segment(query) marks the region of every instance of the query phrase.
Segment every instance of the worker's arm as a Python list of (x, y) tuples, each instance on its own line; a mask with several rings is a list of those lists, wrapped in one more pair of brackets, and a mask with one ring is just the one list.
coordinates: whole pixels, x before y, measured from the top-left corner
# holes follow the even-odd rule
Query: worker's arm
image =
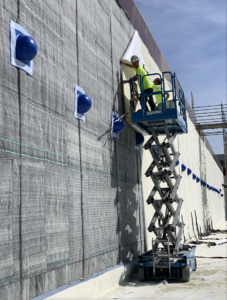
[[(122, 82), (124, 83), (130, 83), (130, 80), (126, 80), (124, 81)], [(136, 77), (134, 78), (133, 79), (134, 82), (138, 80), (138, 77)]]
[(170, 96), (168, 92), (165, 92), (166, 98), (166, 100), (167, 102)]
[[(132, 65), (121, 61), (122, 64), (133, 69), (133, 66)], [(133, 78), (134, 81), (137, 81), (138, 79), (138, 77)], [(130, 83), (130, 80), (126, 81), (123, 82), (125, 83)]]
[(131, 64), (123, 62), (121, 62), (122, 64), (128, 67), (133, 68), (133, 66)]

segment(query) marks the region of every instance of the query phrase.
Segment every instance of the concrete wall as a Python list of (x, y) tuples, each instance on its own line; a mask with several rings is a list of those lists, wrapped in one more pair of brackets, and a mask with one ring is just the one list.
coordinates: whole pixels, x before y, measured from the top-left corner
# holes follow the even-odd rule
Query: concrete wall
[[(2, 30), (0, 48), (0, 75), (1, 79), (0, 92), (0, 161), (1, 179), (0, 190), (1, 194), (0, 229), (0, 300), (31, 299), (66, 283), (89, 275), (137, 256), (144, 250), (142, 218), (142, 196), (139, 155), (135, 149), (134, 130), (127, 124), (118, 141), (110, 137), (110, 109), (123, 113), (123, 107), (119, 61), (135, 31), (115, 0), (86, 0), (42, 0), (38, 1), (22, 0), (3, 0), (0, 6), (0, 22)], [(34, 61), (34, 74), (31, 78), (24, 72), (10, 65), (9, 40), (10, 36), (9, 23), (10, 19), (24, 26), (37, 42), (38, 54)], [(92, 107), (84, 123), (74, 118), (74, 84), (80, 85), (91, 98), (93, 102)]]

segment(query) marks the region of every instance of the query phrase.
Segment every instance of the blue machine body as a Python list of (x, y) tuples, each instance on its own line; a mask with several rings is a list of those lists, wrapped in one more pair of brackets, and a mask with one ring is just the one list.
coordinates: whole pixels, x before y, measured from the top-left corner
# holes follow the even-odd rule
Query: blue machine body
[[(130, 79), (131, 95), (131, 99), (130, 103), (131, 107), (131, 115), (132, 121), (138, 128), (144, 132), (144, 135), (148, 134), (152, 135), (150, 127), (152, 127), (155, 131), (155, 132), (161, 135), (165, 134), (164, 127), (166, 124), (170, 133), (175, 132), (180, 134), (187, 133), (187, 122), (185, 100), (183, 91), (177, 78), (175, 73), (173, 74), (170, 72), (163, 72), (162, 76), (157, 73), (152, 74), (148, 74), (142, 77), (141, 75), (137, 75)], [(147, 77), (154, 76), (160, 77), (161, 81), (161, 91), (159, 92), (145, 93), (143, 81), (144, 81), (144, 77), (149, 76)], [(147, 96), (159, 95), (157, 94), (162, 94), (162, 103), (157, 107), (155, 111), (146, 111), (145, 98)], [(140, 93), (134, 91), (133, 86), (135, 77), (140, 77), (141, 89)], [(165, 90), (165, 83), (164, 81), (166, 75), (171, 78), (172, 90)], [(135, 102), (137, 98), (140, 98), (141, 106), (141, 110), (136, 112), (135, 109)], [(172, 93), (172, 100), (166, 103), (164, 96), (164, 92)], [(171, 105), (168, 103), (171, 102)]]
[[(169, 264), (168, 259), (163, 259), (159, 261), (158, 266), (156, 266), (154, 271), (152, 260), (152, 250), (149, 251), (145, 253), (141, 256), (139, 256), (138, 263), (139, 266), (147, 269), (145, 270), (147, 279), (157, 279), (166, 278), (178, 280), (182, 279), (182, 268), (183, 268), (187, 266), (189, 267), (189, 273), (190, 275), (192, 271), (196, 269), (195, 254), (195, 247), (188, 247), (178, 253), (177, 258), (172, 261), (174, 262), (171, 262), (171, 277), (169, 277)], [(157, 254), (159, 251), (161, 252), (165, 249), (159, 248)]]

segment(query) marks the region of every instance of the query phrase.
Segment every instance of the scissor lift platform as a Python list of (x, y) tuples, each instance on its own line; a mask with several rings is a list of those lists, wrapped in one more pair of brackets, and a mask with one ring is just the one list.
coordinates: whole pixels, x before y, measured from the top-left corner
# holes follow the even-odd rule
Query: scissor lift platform
[[(152, 135), (151, 126), (154, 130), (154, 131), (160, 135), (166, 135), (164, 128), (166, 125), (170, 133), (174, 133), (177, 132), (178, 134), (187, 133), (187, 126), (186, 109), (185, 102), (184, 93), (177, 78), (175, 73), (173, 74), (170, 72), (163, 72), (162, 76), (157, 73), (152, 74), (148, 74), (144, 76), (137, 75), (130, 79), (131, 97), (130, 106), (131, 104), (131, 114), (132, 122), (142, 131), (144, 135)], [(144, 77), (146, 77), (155, 76), (160, 77), (161, 84), (161, 88), (160, 92), (145, 93), (143, 86)], [(161, 94), (162, 98), (162, 103), (156, 107), (156, 110), (152, 111), (146, 111), (145, 97), (159, 95), (157, 94)], [(140, 77), (141, 87), (140, 94), (135, 88), (134, 77)], [(170, 80), (171, 87), (170, 91), (165, 89), (165, 77), (168, 76)], [(166, 103), (164, 93), (167, 92), (172, 96), (172, 100), (167, 102)], [(136, 104), (139, 98), (141, 106), (140, 111), (136, 111)]]
[(135, 112), (131, 114), (132, 116), (132, 121), (139, 129), (147, 134), (151, 135), (151, 126), (155, 131), (155, 132), (160, 134), (161, 135), (165, 135), (164, 126), (165, 128), (166, 124), (170, 132), (176, 132), (179, 134), (186, 133), (187, 131), (187, 125), (181, 114), (176, 110), (170, 109), (168, 110), (174, 111), (170, 114), (166, 114), (164, 117), (161, 110), (160, 115), (158, 115), (157, 111), (153, 112), (145, 112), (144, 116), (142, 112)]

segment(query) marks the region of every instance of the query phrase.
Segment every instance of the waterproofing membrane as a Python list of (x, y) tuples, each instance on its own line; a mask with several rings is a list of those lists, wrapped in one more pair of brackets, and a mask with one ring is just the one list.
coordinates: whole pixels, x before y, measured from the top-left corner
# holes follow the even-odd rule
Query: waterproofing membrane
[(20, 68), (32, 76), (33, 74), (33, 60), (29, 62), (26, 64), (21, 61), (17, 58), (16, 50), (16, 46), (17, 36), (21, 34), (23, 34), (27, 36), (31, 36), (24, 27), (19, 24), (16, 23), (11, 20), (10, 21), (10, 31), (11, 35), (10, 38), (10, 42), (11, 64), (19, 68)]
[(78, 98), (80, 94), (85, 94), (85, 92), (82, 88), (77, 85), (75, 85), (75, 109), (74, 113), (75, 117), (79, 119), (84, 121), (85, 123), (85, 118), (86, 114), (80, 114), (78, 111)]
[(114, 124), (114, 117), (118, 117), (118, 114), (115, 112), (111, 110), (110, 112), (111, 126), (111, 136), (115, 138), (118, 138), (119, 140), (119, 132), (117, 133), (113, 132)]
[(130, 42), (129, 46), (128, 46), (126, 51), (123, 57), (122, 56), (122, 61), (131, 62), (131, 57), (132, 55), (136, 55), (138, 56), (140, 60), (139, 63), (143, 66), (145, 64), (143, 56), (141, 50), (140, 39), (139, 35), (137, 31), (136, 30), (131, 41)]

